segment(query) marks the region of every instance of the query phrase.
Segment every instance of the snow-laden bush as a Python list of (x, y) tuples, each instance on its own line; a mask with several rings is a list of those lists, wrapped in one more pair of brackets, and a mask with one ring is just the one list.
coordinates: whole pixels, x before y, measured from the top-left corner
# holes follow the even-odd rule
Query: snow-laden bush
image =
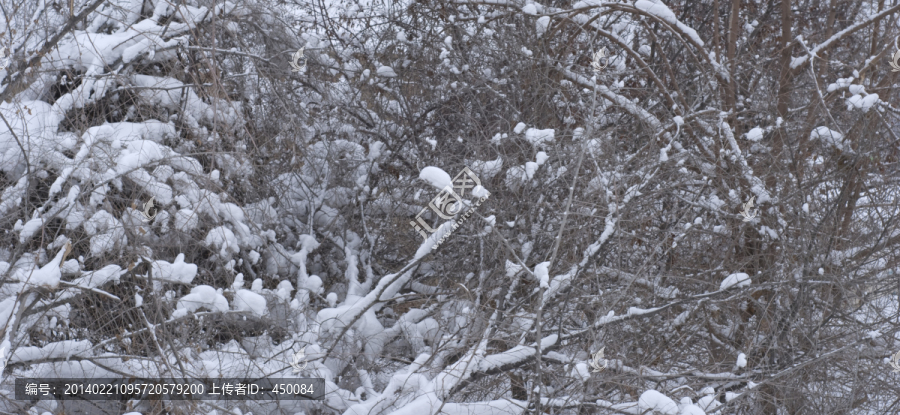
[[(3, 390), (25, 377), (322, 377), (327, 387), (324, 401), (160, 402), (109, 403), (113, 413), (504, 414), (549, 413), (777, 413), (888, 412), (896, 390), (879, 376), (895, 344), (896, 302), (887, 301), (898, 259), (896, 116), (879, 42), (896, 37), (896, 25), (878, 25), (900, 6), (834, 7), (833, 14), (802, 11), (802, 24), (772, 8), (748, 3), (736, 19), (710, 20), (733, 12), (729, 2), (375, 2), (175, 1), (77, 0), (71, 3), (29, 2), (1, 7), (8, 23), (0, 38), (12, 57), (0, 83), (0, 361)], [(477, 176), (481, 186), (460, 187), (459, 214), (435, 211), (434, 201), (466, 166)], [(74, 412), (76, 403), (6, 399), (1, 410), (14, 413)], [(292, 72), (291, 59), (302, 46), (305, 69)], [(305, 367), (296, 375), (290, 362), (302, 350)], [(762, 29), (790, 24), (787, 50), (781, 32)]]

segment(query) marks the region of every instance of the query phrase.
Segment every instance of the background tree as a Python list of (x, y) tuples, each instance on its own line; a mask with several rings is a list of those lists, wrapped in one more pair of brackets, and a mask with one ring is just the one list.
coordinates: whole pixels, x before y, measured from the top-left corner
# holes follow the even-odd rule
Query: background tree
[[(887, 359), (897, 350), (898, 150), (895, 75), (891, 70), (900, 6), (877, 2), (671, 1), (441, 2), (110, 1), (56, 3), (1, 0), (10, 65), (2, 74), (0, 138), (0, 244), (0, 353), (5, 387), (22, 377), (291, 377), (290, 357), (303, 348), (309, 364), (302, 375), (327, 379), (324, 401), (142, 401), (97, 403), (94, 412), (395, 414), (412, 413), (756, 414), (895, 413), (897, 391)], [(476, 194), (464, 194), (467, 206), (448, 222), (426, 208), (445, 180), (466, 167), (475, 172), (491, 197), (475, 208)], [(73, 411), (72, 403), (24, 402), (5, 399), (7, 412)], [(424, 240), (410, 224), (422, 210), (436, 233)], [(302, 46), (306, 69), (292, 73), (291, 56)], [(606, 369), (592, 373), (592, 355), (603, 348)], [(157, 209), (150, 223), (140, 213), (151, 196)], [(604, 46), (610, 57), (592, 62)]]

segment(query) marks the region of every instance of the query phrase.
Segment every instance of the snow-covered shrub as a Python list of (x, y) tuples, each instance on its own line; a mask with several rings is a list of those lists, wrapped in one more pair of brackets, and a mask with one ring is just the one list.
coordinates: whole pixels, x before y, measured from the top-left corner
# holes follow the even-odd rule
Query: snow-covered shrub
[[(896, 26), (874, 24), (898, 11), (896, 6), (839, 7), (831, 14), (801, 10), (802, 24), (746, 1), (737, 19), (710, 20), (732, 13), (731, 3), (672, 1), (598, 2), (310, 2), (178, 0), (3, 3), (8, 25), (0, 36), (11, 57), (0, 81), (0, 356), (3, 390), (24, 377), (291, 377), (293, 356), (303, 350), (305, 367), (297, 375), (326, 379), (325, 401), (132, 402), (119, 409), (141, 413), (467, 414), (586, 413), (812, 413), (889, 411), (896, 387), (879, 379), (895, 333), (896, 301), (887, 301), (898, 259), (896, 108), (879, 42), (896, 37)], [(465, 166), (479, 177), (481, 187), (461, 190), (461, 213), (449, 219), (432, 211), (430, 202)], [(73, 404), (0, 400), (6, 413), (73, 412)], [(306, 69), (292, 72), (291, 59), (301, 46)], [(791, 44), (781, 39), (782, 16), (791, 24)], [(436, 230), (424, 240), (411, 222)]]

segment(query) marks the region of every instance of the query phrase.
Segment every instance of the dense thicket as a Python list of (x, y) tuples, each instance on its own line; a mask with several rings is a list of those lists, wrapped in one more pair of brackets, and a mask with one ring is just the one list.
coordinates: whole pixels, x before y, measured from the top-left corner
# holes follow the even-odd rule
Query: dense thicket
[[(0, 359), (3, 389), (26, 377), (293, 377), (292, 356), (302, 350), (307, 367), (298, 376), (326, 378), (325, 401), (144, 401), (83, 403), (0, 399), (6, 413), (89, 413), (426, 414), (890, 414), (900, 411), (890, 358), (898, 349), (900, 119), (892, 60), (897, 46), (899, 6), (882, 0), (774, 1), (394, 1), (0, 0), (0, 45), (9, 59), (0, 74)], [(482, 185), (462, 193), (461, 212), (447, 220), (428, 205), (467, 166)]]

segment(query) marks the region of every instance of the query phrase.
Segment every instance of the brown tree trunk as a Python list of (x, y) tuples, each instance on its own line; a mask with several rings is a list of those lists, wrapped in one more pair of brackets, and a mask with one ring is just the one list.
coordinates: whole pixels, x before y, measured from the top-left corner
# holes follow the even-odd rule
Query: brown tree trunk
[[(876, 51), (878, 47), (878, 38), (879, 40), (878, 31), (879, 25), (881, 19), (877, 19), (873, 24), (873, 31), (871, 39), (870, 50), (869, 56), (872, 56), (876, 55)], [(878, 5), (878, 13), (884, 10), (884, 0), (879, 0)]]
[(719, 13), (719, 0), (714, 0), (714, 33), (713, 42), (714, 50), (716, 54), (716, 59), (721, 62), (721, 50), (719, 37), (720, 35), (720, 27), (719, 22), (720, 18)]
[[(741, 5), (741, 0), (732, 0), (732, 5), (730, 14), (727, 44), (727, 50), (726, 63), (729, 69), (729, 85), (726, 86), (726, 110), (732, 112), (736, 111), (737, 89), (738, 84), (735, 78), (736, 73), (735, 68), (736, 64), (735, 60), (737, 45), (737, 39), (740, 32), (739, 17), (739, 13)], [(739, 136), (742, 133), (740, 124), (733, 121), (737, 117), (732, 116), (729, 123), (733, 126), (735, 136)]]
[[(779, 82), (779, 86), (776, 109), (779, 117), (786, 120), (789, 104), (789, 95), (792, 78), (792, 74), (790, 66), (792, 51), (792, 47), (787, 46), (792, 38), (792, 17), (791, 4), (790, 0), (783, 0), (781, 8), (782, 26), (781, 42), (779, 46), (782, 46), (781, 56)], [(773, 143), (774, 153), (776, 157), (781, 153), (784, 143), (784, 130), (782, 127), (775, 136), (775, 142)]]

